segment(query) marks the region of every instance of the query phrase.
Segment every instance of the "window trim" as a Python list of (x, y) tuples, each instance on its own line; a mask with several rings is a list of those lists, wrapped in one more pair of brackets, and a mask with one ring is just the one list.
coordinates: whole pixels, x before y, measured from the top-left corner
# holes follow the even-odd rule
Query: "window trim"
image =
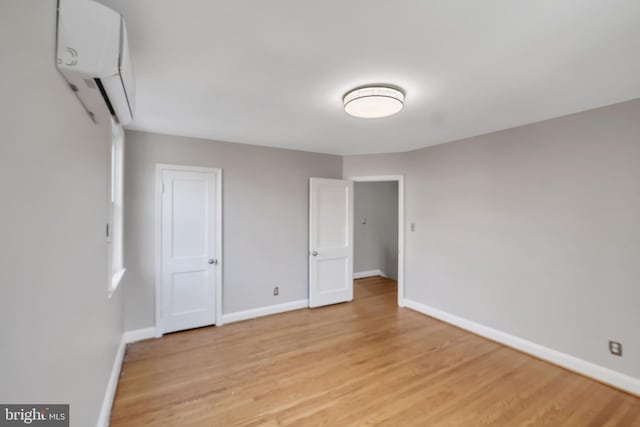
[(109, 189), (109, 193), (107, 235), (108, 257), (108, 295), (110, 299), (119, 286), (126, 271), (124, 267), (123, 251), (124, 241), (124, 194), (123, 190), (124, 172), (124, 132), (121, 126), (112, 120), (111, 125), (112, 133), (110, 166), (109, 171), (110, 180)]

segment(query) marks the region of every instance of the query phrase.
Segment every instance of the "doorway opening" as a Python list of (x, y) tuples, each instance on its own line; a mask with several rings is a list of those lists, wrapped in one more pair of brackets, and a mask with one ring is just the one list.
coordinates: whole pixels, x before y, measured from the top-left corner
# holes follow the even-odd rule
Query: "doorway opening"
[(364, 298), (373, 293), (395, 292), (397, 282), (397, 300), (399, 306), (404, 306), (404, 183), (403, 176), (372, 176), (350, 177), (354, 184), (353, 234), (354, 248), (354, 298)]

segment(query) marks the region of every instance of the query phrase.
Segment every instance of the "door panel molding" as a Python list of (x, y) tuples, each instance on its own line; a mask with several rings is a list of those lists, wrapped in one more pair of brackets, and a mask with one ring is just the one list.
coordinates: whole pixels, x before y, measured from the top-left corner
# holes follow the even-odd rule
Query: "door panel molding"
[(310, 178), (309, 213), (309, 307), (315, 307), (353, 300), (353, 183), (349, 180), (317, 178)]
[(215, 212), (214, 231), (215, 263), (214, 273), (215, 281), (214, 295), (215, 303), (215, 325), (219, 326), (223, 323), (222, 308), (223, 268), (222, 211), (222, 169), (181, 165), (157, 163), (155, 174), (155, 215), (156, 227), (155, 232), (156, 242), (155, 246), (156, 254), (155, 283), (155, 336), (158, 337), (165, 333), (163, 326), (163, 286), (162, 217), (163, 180), (163, 173), (173, 171), (179, 172), (212, 173), (215, 177)]

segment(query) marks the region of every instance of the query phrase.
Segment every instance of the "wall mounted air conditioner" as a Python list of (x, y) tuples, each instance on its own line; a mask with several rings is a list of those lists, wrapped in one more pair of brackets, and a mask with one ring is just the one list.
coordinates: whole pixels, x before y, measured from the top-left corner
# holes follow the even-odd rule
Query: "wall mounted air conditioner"
[(106, 111), (123, 125), (131, 121), (134, 114), (135, 82), (124, 20), (121, 15), (105, 6), (90, 0), (58, 0), (57, 50), (57, 67), (88, 112), (92, 119), (97, 122), (106, 117)]

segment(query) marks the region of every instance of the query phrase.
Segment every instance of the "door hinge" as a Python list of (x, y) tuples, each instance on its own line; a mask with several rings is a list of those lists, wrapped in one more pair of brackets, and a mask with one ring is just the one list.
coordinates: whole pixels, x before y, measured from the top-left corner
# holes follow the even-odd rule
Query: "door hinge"
[(109, 238), (110, 236), (110, 227), (108, 222), (106, 225), (106, 237)]
[(165, 187), (164, 183), (161, 183), (160, 189), (160, 193), (164, 193), (165, 189)]

